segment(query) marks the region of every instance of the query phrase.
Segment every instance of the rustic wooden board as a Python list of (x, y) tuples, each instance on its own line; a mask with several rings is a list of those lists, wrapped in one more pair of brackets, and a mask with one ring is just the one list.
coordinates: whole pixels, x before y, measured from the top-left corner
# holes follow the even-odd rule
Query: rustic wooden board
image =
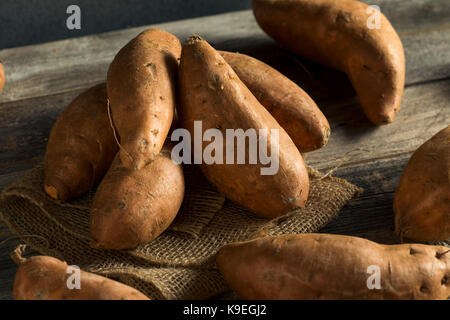
[[(412, 86), (406, 89), (403, 98), (402, 108), (394, 122), (388, 125), (379, 127), (371, 125), (366, 119), (355, 99), (343, 99), (318, 103), (329, 120), (331, 127), (331, 136), (328, 145), (320, 150), (307, 154), (307, 160), (309, 164), (319, 169), (331, 168), (341, 162), (347, 165), (389, 157), (411, 152), (435, 133), (450, 123), (449, 90), (450, 80), (443, 80), (424, 84), (419, 86)], [(49, 132), (55, 120), (65, 107), (81, 91), (77, 91), (0, 104), (0, 175), (29, 168), (35, 165), (44, 154)]]
[[(38, 45), (2, 50), (0, 56), (5, 65), (7, 81), (3, 93), (0, 97), (0, 103), (70, 91), (87, 87), (104, 80), (108, 66), (115, 54), (122, 46), (146, 27), (138, 27), (119, 31)], [(450, 26), (448, 18), (450, 14), (450, 6), (448, 0), (431, 0), (409, 1), (376, 0), (366, 2), (380, 6), (381, 10), (389, 17), (400, 34), (404, 44), (407, 61), (407, 83), (410, 84), (449, 77), (450, 73), (450, 65), (446, 53), (450, 51)], [(194, 33), (201, 35), (220, 49), (248, 52), (274, 53), (275, 44), (255, 23), (251, 10), (154, 25), (173, 33), (183, 40)], [(317, 99), (318, 92), (311, 89), (311, 84), (307, 81), (301, 85)], [(324, 70), (299, 58), (311, 69)], [(335, 83), (341, 83), (343, 76), (334, 75), (330, 78), (340, 78)]]
[[(380, 127), (373, 126), (365, 119), (352, 89), (344, 75), (292, 55), (279, 47), (262, 32), (256, 24), (250, 11), (246, 11), (161, 24), (156, 26), (172, 32), (183, 39), (194, 33), (201, 34), (218, 48), (249, 53), (273, 65), (305, 88), (317, 102), (331, 123), (332, 134), (329, 143), (325, 148), (308, 154), (306, 159), (309, 164), (325, 172), (339, 166), (332, 174), (341, 177), (364, 188), (364, 193), (342, 210), (340, 215), (320, 232), (326, 232), (367, 236), (372, 233), (375, 240), (380, 235), (390, 242), (393, 224), (392, 199), (402, 171), (413, 151), (439, 130), (450, 124), (450, 19), (450, 2), (446, 0), (374, 0), (367, 3), (379, 5), (399, 32), (404, 44), (407, 60), (407, 84), (400, 112), (393, 124)], [(86, 87), (104, 81), (107, 68), (117, 50), (147, 26), (81, 38), (0, 51), (0, 57), (4, 62), (7, 74), (7, 83), (4, 92), (0, 96), (0, 190), (18, 178), (26, 171), (41, 161), (51, 126), (67, 104)], [(19, 241), (13, 239), (0, 246), (0, 299), (10, 299), (13, 277), (16, 268), (8, 255)], [(9, 232), (5, 225), (0, 223), (0, 235)], [(5, 238), (0, 236), (0, 242)]]
[(449, 102), (450, 94), (450, 80), (443, 80), (409, 87), (404, 91), (402, 106), (394, 122), (384, 126), (373, 126), (366, 119), (355, 100), (337, 100), (333, 102), (318, 103), (330, 122), (331, 128), (330, 140), (326, 147), (307, 155), (308, 162), (320, 169), (325, 168), (332, 168), (344, 158), (346, 164), (354, 164), (386, 158), (391, 158), (398, 155), (412, 152), (421, 144), (450, 123), (450, 106)]

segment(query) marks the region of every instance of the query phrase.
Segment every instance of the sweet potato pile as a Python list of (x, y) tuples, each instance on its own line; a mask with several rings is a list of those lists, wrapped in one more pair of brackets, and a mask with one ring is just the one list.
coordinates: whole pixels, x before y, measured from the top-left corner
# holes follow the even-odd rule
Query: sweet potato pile
[[(48, 195), (58, 201), (67, 201), (97, 187), (91, 210), (92, 248), (114, 250), (131, 249), (152, 241), (167, 229), (176, 216), (183, 201), (185, 183), (182, 163), (174, 160), (170, 133), (183, 128), (193, 138), (183, 153), (183, 160), (199, 165), (206, 178), (228, 198), (263, 218), (275, 218), (307, 203), (310, 184), (302, 154), (325, 146), (330, 135), (330, 125), (316, 104), (304, 90), (275, 69), (252, 57), (232, 52), (216, 51), (207, 41), (194, 34), (182, 45), (174, 35), (158, 29), (149, 29), (139, 34), (119, 51), (109, 67), (106, 83), (88, 89), (67, 106), (51, 131), (45, 156), (45, 182), (43, 187)], [(230, 286), (243, 298), (254, 299), (446, 299), (450, 293), (450, 253), (446, 247), (420, 244), (382, 245), (356, 237), (321, 234), (261, 237), (248, 242), (225, 245), (217, 254), (217, 266)], [(392, 121), (399, 109), (404, 83), (404, 56), (401, 42), (388, 20), (382, 15), (382, 29), (369, 29), (365, 26), (367, 5), (354, 0), (252, 0), (255, 16), (262, 29), (290, 51), (347, 73), (354, 87), (367, 116), (374, 124), (384, 124)], [(395, 196), (396, 229), (404, 236), (421, 241), (449, 239), (450, 189), (449, 127), (438, 134), (417, 151), (406, 168)], [(143, 295), (128, 287), (81, 271), (84, 291), (68, 292), (65, 287), (67, 263), (48, 257), (33, 257), (21, 263), (15, 280), (14, 297), (20, 299), (146, 299)], [(240, 150), (233, 143), (231, 158), (228, 153), (229, 139), (213, 149), (210, 143), (231, 130), (245, 132), (250, 129), (260, 133), (255, 141), (277, 156), (277, 170), (269, 175), (265, 163), (252, 160), (251, 135), (244, 135), (244, 149)], [(368, 270), (380, 272), (381, 280), (372, 287), (368, 283)], [(0, 66), (0, 88), (4, 77)], [(209, 152), (212, 158), (201, 158)], [(200, 135), (200, 144), (193, 143)]]

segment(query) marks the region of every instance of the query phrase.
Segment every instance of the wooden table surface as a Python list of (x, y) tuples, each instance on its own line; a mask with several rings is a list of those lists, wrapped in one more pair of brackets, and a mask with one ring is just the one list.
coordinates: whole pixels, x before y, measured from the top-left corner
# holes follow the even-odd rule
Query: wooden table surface
[[(292, 55), (282, 49), (257, 26), (250, 10), (154, 25), (173, 33), (183, 40), (194, 33), (201, 35), (218, 49), (243, 52), (255, 56), (277, 68), (299, 84), (312, 96), (329, 120), (331, 127), (331, 137), (327, 146), (320, 150), (307, 154), (306, 160), (308, 164), (324, 172), (339, 166), (333, 174), (364, 188), (364, 193), (341, 211), (340, 215), (321, 231), (333, 233), (360, 235), (386, 243), (396, 241), (392, 232), (393, 224), (392, 198), (403, 169), (414, 150), (438, 131), (450, 124), (450, 2), (446, 0), (372, 0), (367, 3), (379, 5), (383, 13), (389, 18), (401, 37), (406, 55), (406, 84), (400, 112), (392, 124), (376, 127), (368, 122), (360, 109), (354, 92), (345, 75)], [(83, 90), (97, 83), (105, 81), (106, 71), (116, 52), (147, 26), (43, 44), (2, 50), (0, 56), (6, 70), (6, 85), (0, 96), (0, 190), (22, 175), (42, 159), (50, 129), (58, 116), (69, 102)], [(0, 299), (11, 299), (13, 279), (16, 267), (8, 255), (19, 242), (16, 238), (2, 243), (9, 231), (0, 221)]]

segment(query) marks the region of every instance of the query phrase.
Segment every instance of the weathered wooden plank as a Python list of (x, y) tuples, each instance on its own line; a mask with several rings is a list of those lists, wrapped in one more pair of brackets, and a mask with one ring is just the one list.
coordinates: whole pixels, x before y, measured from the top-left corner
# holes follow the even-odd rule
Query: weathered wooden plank
[(432, 29), (438, 26), (449, 25), (450, 5), (448, 1), (440, 1), (406, 0), (389, 0), (385, 1), (375, 0), (359, 0), (370, 5), (378, 5), (382, 13), (387, 16), (393, 25), (400, 33), (404, 33), (407, 30), (417, 30)]
[(318, 168), (331, 168), (343, 161), (348, 164), (354, 164), (365, 161), (371, 161), (382, 158), (386, 158), (414, 151), (421, 144), (450, 123), (450, 113), (449, 92), (450, 80), (445, 80), (407, 88), (404, 93), (403, 103), (400, 111), (393, 123), (379, 127), (369, 124), (356, 102), (349, 100), (339, 100), (335, 102), (318, 103), (331, 123), (331, 135), (328, 144), (322, 149), (307, 154), (307, 161)]
[(26, 169), (40, 161), (45, 150), (50, 130), (58, 116), (62, 111), (81, 91), (79, 90), (62, 94), (37, 98), (4, 104), (0, 104), (0, 172), (4, 173)]
[[(410, 152), (414, 150), (421, 144), (435, 133), (450, 123), (450, 115), (449, 92), (450, 80), (445, 80), (422, 85), (409, 87), (405, 90), (402, 107), (399, 114), (393, 123), (382, 127), (375, 127), (368, 122), (354, 99), (347, 99), (318, 103), (331, 123), (331, 135), (330, 140), (326, 146), (320, 150), (312, 152), (307, 155), (307, 162), (317, 168), (322, 169), (330, 168), (344, 162), (348, 165)], [(26, 169), (35, 165), (44, 154), (49, 132), (55, 120), (65, 107), (81, 91), (77, 91), (8, 103), (0, 105), (0, 173), (6, 173)]]
[[(362, 164), (352, 165), (348, 167), (337, 169), (332, 175), (342, 177), (355, 184), (364, 188), (364, 192), (356, 199), (350, 202), (346, 207), (342, 209), (339, 215), (326, 226), (319, 231), (322, 233), (328, 233), (349, 235), (362, 237), (377, 242), (387, 244), (393, 244), (403, 242), (415, 243), (415, 240), (403, 239), (394, 232), (394, 222), (393, 201), (396, 188), (404, 169), (412, 154), (410, 153), (387, 159), (374, 161)], [(437, 242), (436, 244), (450, 246), (450, 240)]]
[[(49, 43), (3, 50), (0, 54), (6, 68), (7, 82), (0, 98), (0, 102), (14, 101), (34, 97), (59, 93), (88, 87), (105, 79), (107, 68), (116, 52), (127, 42), (147, 26)], [(410, 84), (448, 77), (450, 73), (448, 54), (450, 50), (450, 26), (448, 20), (450, 13), (450, 6), (448, 0), (422, 0), (410, 1), (374, 0), (369, 3), (379, 5), (381, 9), (391, 20), (401, 35), (407, 58), (407, 83)], [(198, 33), (220, 49), (250, 52), (259, 51), (261, 55), (283, 53), (256, 24), (251, 11), (244, 11), (160, 24), (153, 26), (167, 30), (184, 39), (193, 33)], [(329, 98), (333, 87), (343, 82), (344, 76), (335, 74), (327, 69), (321, 68), (302, 59), (298, 59), (311, 70), (315, 82), (311, 83), (308, 78), (302, 80), (304, 71), (299, 71), (299, 83), (316, 99)], [(314, 84), (329, 77), (332, 79), (331, 83), (323, 81), (322, 85), (327, 90), (316, 90)], [(287, 70), (292, 69), (292, 62)], [(335, 90), (335, 94), (343, 92)], [(333, 81), (336, 77), (341, 80)]]
[(340, 212), (339, 216), (329, 223), (321, 232), (354, 235), (376, 229), (388, 229), (393, 228), (394, 218), (392, 207), (394, 194), (403, 170), (412, 154), (410, 153), (387, 159), (379, 160), (361, 164), (352, 165), (340, 168), (333, 172), (334, 176), (344, 178), (353, 183), (363, 188), (364, 192), (358, 198), (351, 202)]

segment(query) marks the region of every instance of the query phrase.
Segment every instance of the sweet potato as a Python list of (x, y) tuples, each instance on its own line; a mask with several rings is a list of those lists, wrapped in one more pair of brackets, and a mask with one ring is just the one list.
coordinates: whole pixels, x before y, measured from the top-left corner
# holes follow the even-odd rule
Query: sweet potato
[(2, 64), (0, 60), (0, 93), (1, 93), (4, 86), (5, 81), (5, 77), (3, 65)]
[[(270, 218), (282, 215), (294, 207), (305, 205), (309, 190), (309, 179), (302, 156), (286, 132), (252, 94), (220, 54), (205, 41), (197, 36), (192, 36), (183, 47), (179, 71), (180, 115), (182, 126), (190, 132), (194, 140), (200, 138), (198, 133), (204, 134), (207, 129), (218, 129), (224, 138), (223, 155), (216, 155), (216, 161), (210, 164), (202, 162), (201, 169), (209, 181), (219, 189), (226, 197), (263, 217)], [(243, 133), (253, 128), (258, 135), (258, 141), (267, 140), (267, 150), (259, 147), (259, 152), (270, 150), (277, 156), (278, 168), (274, 173), (263, 175), (261, 170), (264, 166), (260, 158), (251, 165), (250, 160), (250, 149), (257, 146), (247, 142), (242, 149), (236, 148), (232, 150), (233, 154), (232, 161), (227, 161), (227, 145), (231, 146), (235, 139), (226, 139), (227, 131), (241, 129)], [(202, 131), (195, 133), (195, 121), (201, 121)], [(245, 156), (244, 164), (236, 161), (235, 156)], [(209, 143), (204, 141), (200, 149), (202, 155)], [(270, 130), (278, 133), (279, 139), (273, 137)], [(266, 130), (266, 136), (260, 133), (261, 129)]]
[(400, 107), (404, 85), (405, 71), (405, 63), (403, 47), (399, 37), (386, 17), (380, 13), (380, 26), (372, 25), (377, 20), (371, 18), (371, 14), (367, 12), (368, 5), (358, 1), (350, 0), (275, 0), (253, 0), (253, 10), (256, 20), (265, 32), (289, 50), (304, 57), (346, 73), (350, 80), (359, 98), (361, 106), (369, 120), (378, 125), (392, 122)]
[(175, 217), (181, 205), (184, 194), (184, 179), (182, 167), (171, 160), (170, 155), (170, 144), (166, 144), (155, 160), (138, 171), (129, 169), (123, 165), (120, 157), (116, 156), (109, 170), (100, 184), (94, 197), (91, 212), (91, 232), (93, 240), (91, 247), (109, 249), (129, 249), (148, 242), (154, 239), (164, 231), (171, 223)]
[(71, 284), (71, 278), (72, 274), (67, 263), (49, 256), (35, 256), (25, 260), (20, 264), (14, 280), (13, 294), (14, 300), (150, 300), (145, 295), (135, 289), (116, 281), (91, 273), (80, 270), (80, 285), (79, 289), (75, 288), (69, 289), (68, 283)]
[[(446, 299), (450, 294), (450, 249), (442, 246), (433, 246), (418, 244), (383, 245), (361, 238), (340, 235), (320, 234), (295, 234), (260, 238), (252, 241), (228, 244), (219, 250), (216, 261), (219, 268), (226, 281), (240, 297), (247, 299)], [(380, 282), (377, 287), (377, 276)]]
[(105, 84), (100, 84), (89, 89), (81, 94), (70, 103), (57, 120), (51, 131), (46, 150), (44, 162), (45, 172), (44, 188), (47, 194), (54, 198), (62, 201), (82, 195), (99, 182), (108, 169), (118, 149), (108, 116)]
[(175, 105), (175, 77), (178, 66), (178, 61), (181, 51), (181, 45), (176, 37), (169, 33), (158, 29), (150, 29), (141, 33), (118, 52), (109, 68), (107, 76), (107, 90), (115, 126), (120, 137), (121, 148), (119, 153), (123, 164), (128, 168), (138, 170), (155, 159), (163, 145), (172, 123)]
[(415, 151), (405, 168), (395, 193), (393, 208), (395, 215), (395, 225), (396, 231), (399, 235), (418, 241), (437, 241), (450, 239), (450, 125), (439, 132)]
[(292, 81), (279, 72), (263, 62), (249, 56), (243, 54), (221, 51), (220, 53), (237, 74), (239, 78), (248, 88), (257, 99), (264, 106), (283, 128), (288, 134), (296, 145), (300, 152), (308, 152), (322, 147), (327, 143), (330, 133), (330, 127), (326, 118), (309, 95)]

